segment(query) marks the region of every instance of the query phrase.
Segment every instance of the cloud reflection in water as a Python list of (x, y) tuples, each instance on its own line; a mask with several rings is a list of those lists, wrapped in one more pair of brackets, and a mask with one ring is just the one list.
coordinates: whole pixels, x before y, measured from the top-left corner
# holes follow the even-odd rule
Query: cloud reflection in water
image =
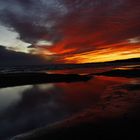
[[(67, 83), (47, 84), (27, 86), (18, 87), (1, 89), (0, 92), (0, 101), (1, 101), (0, 108), (0, 138), (4, 138), (8, 136), (12, 136), (37, 128), (54, 123), (55, 122), (65, 119), (92, 106), (96, 106), (98, 104), (103, 102), (103, 99), (109, 96), (111, 102), (111, 98), (113, 98), (113, 94), (117, 94), (115, 96), (120, 93), (123, 94), (129, 93), (129, 90), (123, 89), (124, 85), (132, 83), (135, 79), (128, 78), (114, 77), (98, 76), (87, 82)], [(4, 102), (5, 104), (2, 103), (2, 98), (4, 101), (4, 93), (8, 100)], [(135, 93), (140, 91), (132, 91), (131, 89), (131, 93), (135, 92)], [(138, 81), (140, 82), (137, 78)]]

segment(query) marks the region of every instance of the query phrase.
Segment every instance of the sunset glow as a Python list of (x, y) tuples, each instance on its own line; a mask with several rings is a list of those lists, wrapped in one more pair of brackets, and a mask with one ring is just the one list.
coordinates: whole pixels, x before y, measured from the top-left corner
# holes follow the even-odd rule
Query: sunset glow
[(118, 47), (116, 43), (116, 48), (114, 47), (101, 50), (87, 52), (85, 53), (77, 54), (70, 56), (67, 57), (67, 56), (64, 58), (65, 62), (72, 63), (82, 63), (99, 62), (104, 62), (108, 61), (121, 60), (125, 59), (134, 58), (140, 57), (140, 45), (138, 44), (139, 45), (134, 45), (124, 46)]
[[(140, 57), (140, 6), (138, 0), (94, 0), (71, 0), (70, 2), (62, 0), (51, 0), (36, 2), (27, 3), (23, 1), (19, 3), (15, 0), (15, 4), (8, 2), (3, 2), (0, 6), (1, 11), (4, 11), (1, 13), (0, 32), (0, 45), (4, 46), (5, 51), (9, 51), (23, 53), (34, 57), (40, 58), (47, 63), (81, 63), (102, 62)], [(5, 7), (10, 4), (11, 5), (8, 13), (5, 8)], [(27, 10), (28, 8), (28, 13), (22, 12)], [(28, 5), (30, 7), (25, 7)]]

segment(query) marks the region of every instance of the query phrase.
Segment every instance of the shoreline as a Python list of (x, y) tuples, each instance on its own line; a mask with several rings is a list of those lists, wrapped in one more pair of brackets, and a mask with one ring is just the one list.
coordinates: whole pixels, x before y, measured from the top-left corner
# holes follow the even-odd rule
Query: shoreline
[(140, 69), (122, 70), (114, 69), (109, 71), (97, 73), (83, 74), (85, 75), (79, 74), (49, 74), (41, 72), (36, 72), (14, 73), (0, 74), (0, 88), (10, 87), (26, 85), (38, 84), (49, 83), (53, 83), (68, 82), (66, 83), (75, 82), (85, 82), (91, 79), (95, 76), (102, 76), (117, 77), (134, 78), (139, 78), (140, 76)]
[[(140, 100), (138, 92), (134, 94), (130, 92), (130, 93), (122, 95), (116, 97), (113, 93), (101, 99), (101, 103), (90, 107), (81, 112), (76, 114), (70, 118), (45, 127), (39, 128), (29, 132), (15, 136), (10, 140), (32, 140), (39, 139), (43, 140), (50, 139), (67, 139), (69, 137), (74, 140), (76, 137), (81, 138), (86, 138), (90, 137), (96, 139), (102, 138), (102, 136), (106, 139), (110, 138), (113, 139), (117, 137), (119, 139), (123, 137), (135, 137), (137, 134), (137, 127), (139, 127), (140, 109), (139, 111), (140, 105)], [(95, 76), (109, 76), (113, 77), (138, 78), (140, 77), (139, 70), (135, 69), (129, 70), (113, 70), (101, 73), (83, 75), (77, 74), (57, 74), (35, 73), (22, 73), (0, 74), (0, 82), (3, 82), (3, 86), (13, 86), (17, 86), (23, 84), (31, 84), (48, 83), (53, 82), (51, 83), (66, 82), (85, 82), (89, 80)], [(139, 84), (125, 85), (122, 89), (133, 90), (139, 90)], [(10, 82), (13, 81), (13, 83)]]
[(54, 74), (38, 73), (10, 73), (8, 74), (0, 74), (0, 88), (9, 87), (25, 85), (35, 84), (50, 83), (69, 82), (67, 83), (72, 82), (78, 82), (82, 81), (85, 82), (91, 79), (93, 77), (88, 75), (71, 74)]

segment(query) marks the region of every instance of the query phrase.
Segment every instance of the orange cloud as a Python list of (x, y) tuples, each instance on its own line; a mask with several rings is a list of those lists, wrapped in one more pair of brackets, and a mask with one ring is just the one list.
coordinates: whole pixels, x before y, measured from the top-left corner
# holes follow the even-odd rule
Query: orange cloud
[(67, 15), (66, 17), (62, 18), (60, 23), (56, 26), (55, 30), (62, 38), (55, 42), (51, 47), (46, 49), (55, 54), (58, 58), (53, 62), (66, 63), (79, 63), (100, 62), (116, 60), (132, 58), (140, 57), (140, 44), (139, 40), (140, 32), (140, 19), (139, 14), (140, 16), (139, 8), (140, 10), (140, 5), (138, 5), (138, 1), (129, 0), (125, 0), (120, 3), (114, 3), (114, 4), (106, 2), (105, 4), (101, 3), (93, 8), (86, 8), (75, 10)]
[[(112, 45), (112, 48), (110, 48), (99, 50), (92, 51), (78, 54), (64, 57), (64, 61), (68, 63), (83, 63), (98, 62), (102, 62), (118, 60), (126, 59), (131, 58), (135, 58), (140, 57), (140, 45), (128, 45), (130, 46), (125, 46), (116, 48), (115, 49)], [(117, 47), (117, 43), (116, 46)]]

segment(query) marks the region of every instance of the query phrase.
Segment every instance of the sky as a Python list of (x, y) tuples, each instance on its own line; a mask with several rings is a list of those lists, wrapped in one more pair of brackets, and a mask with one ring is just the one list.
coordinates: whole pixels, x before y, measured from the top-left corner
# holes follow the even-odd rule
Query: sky
[[(78, 63), (101, 62), (126, 59), (131, 58), (135, 58), (140, 57), (140, 4), (139, 0), (0, 0), (0, 59), (6, 63), (17, 64), (21, 62), (28, 63), (64, 63)], [(1, 60), (0, 64), (2, 64)]]

